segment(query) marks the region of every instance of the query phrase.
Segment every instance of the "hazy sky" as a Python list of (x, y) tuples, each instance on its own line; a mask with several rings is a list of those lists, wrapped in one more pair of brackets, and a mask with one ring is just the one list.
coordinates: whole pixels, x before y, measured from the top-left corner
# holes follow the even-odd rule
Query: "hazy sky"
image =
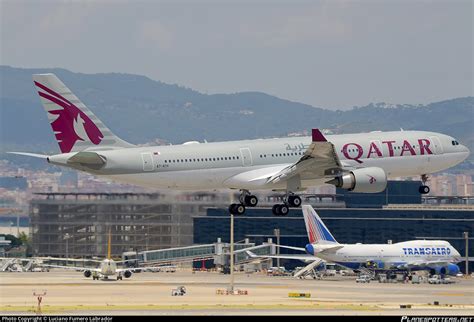
[(61, 67), (83, 73), (120, 72), (142, 74), (156, 80), (183, 85), (206, 93), (229, 93), (241, 91), (261, 91), (284, 98), (326, 108), (344, 108), (376, 102), (401, 103), (425, 103), (473, 94), (473, 1), (237, 1), (42, 1), (0, 0), (1, 20), (1, 64), (19, 67)]

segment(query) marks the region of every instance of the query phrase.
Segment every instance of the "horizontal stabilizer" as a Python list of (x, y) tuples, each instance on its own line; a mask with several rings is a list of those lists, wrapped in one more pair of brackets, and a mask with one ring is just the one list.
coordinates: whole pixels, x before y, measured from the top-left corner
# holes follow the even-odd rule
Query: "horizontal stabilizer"
[(50, 156), (46, 155), (33, 153), (21, 152), (7, 152), (8, 154), (12, 154), (28, 156), (33, 157), (45, 159), (46, 159)]

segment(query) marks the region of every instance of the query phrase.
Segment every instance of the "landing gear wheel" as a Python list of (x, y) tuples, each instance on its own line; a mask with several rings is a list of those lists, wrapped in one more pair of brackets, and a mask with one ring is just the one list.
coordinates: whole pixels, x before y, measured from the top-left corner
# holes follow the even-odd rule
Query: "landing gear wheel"
[(258, 203), (258, 198), (254, 195), (247, 195), (246, 197), (245, 195), (244, 202), (245, 206), (252, 207), (256, 207)]
[(288, 202), (289, 206), (294, 207), (300, 207), (302, 202), (300, 197), (296, 195), (290, 195), (288, 198)]
[(289, 211), (289, 207), (285, 204), (281, 204), (283, 205), (279, 205), (280, 209), (280, 215), (285, 216), (287, 215)]
[(241, 215), (245, 213), (245, 206), (242, 204), (231, 204), (229, 207), (229, 212), (232, 214), (237, 215)]
[(277, 204), (272, 207), (272, 211), (275, 216), (285, 216), (288, 214), (289, 210), (288, 206), (285, 204)]
[(423, 185), (419, 187), (419, 193), (422, 194), (428, 194), (430, 192), (430, 188), (428, 186), (424, 185)]
[(278, 204), (274, 205), (272, 208), (272, 212), (275, 216), (279, 216), (280, 214), (280, 209)]

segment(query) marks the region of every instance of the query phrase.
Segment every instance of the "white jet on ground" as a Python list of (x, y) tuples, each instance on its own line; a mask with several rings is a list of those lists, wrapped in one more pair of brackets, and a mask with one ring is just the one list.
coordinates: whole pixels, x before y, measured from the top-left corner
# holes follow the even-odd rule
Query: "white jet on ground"
[(229, 188), (241, 191), (239, 202), (229, 206), (230, 213), (243, 214), (246, 207), (255, 207), (259, 199), (249, 191), (256, 190), (283, 191), (284, 203), (273, 205), (273, 214), (278, 215), (287, 215), (290, 207), (300, 207), (301, 199), (296, 193), (310, 187), (328, 183), (350, 191), (371, 193), (382, 192), (386, 187), (388, 177), (421, 176), (423, 184), (420, 188), (420, 193), (428, 193), (427, 175), (455, 166), (467, 158), (469, 150), (454, 138), (440, 133), (421, 131), (399, 131), (333, 135), (324, 136), (318, 129), (313, 129), (311, 137), (299, 137), (249, 140), (211, 143), (187, 142), (182, 145), (139, 147), (124, 141), (115, 135), (53, 74), (35, 74), (33, 79), (42, 103), (46, 111), (61, 152), (55, 155), (46, 155), (18, 152), (14, 153), (43, 158), (52, 164), (69, 167), (118, 181), (148, 187), (184, 190)]
[(95, 268), (89, 267), (81, 267), (54, 265), (45, 264), (43, 266), (55, 268), (69, 269), (77, 271), (83, 272), (84, 276), (88, 278), (92, 276), (94, 280), (97, 279), (97, 280), (101, 279), (106, 280), (110, 277), (116, 277), (117, 280), (122, 280), (123, 277), (130, 278), (133, 272), (140, 271), (144, 270), (144, 268), (117, 268), (117, 262), (111, 258), (111, 236), (109, 232), (108, 245), (108, 250), (107, 257), (101, 261), (94, 261), (99, 263), (99, 267)]
[(456, 263), (462, 261), (459, 253), (449, 242), (441, 240), (414, 240), (390, 244), (339, 244), (311, 205), (303, 205), (302, 208), (309, 241), (305, 248), (292, 247), (284, 246), (296, 250), (306, 251), (310, 257), (301, 255), (260, 256), (247, 252), (252, 257), (285, 258), (309, 261), (311, 256), (316, 263), (322, 260), (340, 265), (355, 270), (406, 270), (410, 271), (423, 270), (428, 270), (430, 274), (451, 275), (456, 275), (461, 271)]

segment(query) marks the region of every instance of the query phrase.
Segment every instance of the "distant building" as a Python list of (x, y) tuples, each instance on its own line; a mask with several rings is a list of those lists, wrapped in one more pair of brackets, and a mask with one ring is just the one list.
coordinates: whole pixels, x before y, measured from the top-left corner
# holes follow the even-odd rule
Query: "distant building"
[[(470, 236), (474, 236), (474, 206), (456, 209), (445, 209), (441, 207), (407, 206), (400, 205), (387, 208), (315, 208), (338, 242), (345, 243), (386, 243), (391, 239), (393, 243), (416, 239), (444, 239), (448, 241), (464, 256), (465, 252), (465, 242), (462, 237), (463, 232), (468, 231)], [(270, 208), (248, 209), (244, 216), (234, 216), (234, 240), (242, 240), (246, 238), (257, 245), (272, 237), (275, 241), (274, 229), (280, 229), (280, 244), (298, 247), (303, 247), (309, 242), (301, 209), (291, 209), (289, 215), (282, 217), (273, 216)], [(221, 237), (223, 242), (229, 242), (229, 234), (230, 216), (225, 208), (209, 208), (206, 216), (194, 217), (194, 244), (205, 244), (212, 243), (216, 238)], [(470, 245), (469, 250), (470, 257), (474, 257), (474, 247)], [(474, 270), (474, 263), (470, 261), (470, 271)], [(294, 260), (291, 265), (296, 266), (302, 266)], [(288, 251), (282, 250), (282, 252), (301, 253), (296, 251)], [(281, 260), (287, 266), (289, 260)], [(460, 268), (464, 271), (464, 264), (460, 263)]]
[(178, 201), (173, 198), (158, 194), (100, 193), (39, 193), (30, 203), (31, 228), (33, 252), (37, 256), (73, 256), (78, 257), (105, 256), (107, 252), (107, 236), (110, 229), (112, 238), (112, 252), (113, 256), (119, 256), (125, 251), (143, 251), (149, 249), (159, 249), (191, 245), (193, 241), (192, 216), (204, 215), (208, 207), (220, 203), (214, 194), (188, 194), (186, 198), (180, 196)]

